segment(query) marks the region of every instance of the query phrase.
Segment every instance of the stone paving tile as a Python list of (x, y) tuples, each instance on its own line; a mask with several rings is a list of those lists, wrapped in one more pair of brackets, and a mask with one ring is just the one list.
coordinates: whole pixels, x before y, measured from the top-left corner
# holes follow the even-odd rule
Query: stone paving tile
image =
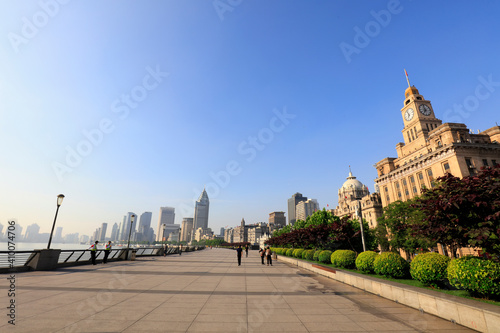
[[(148, 258), (140, 258), (132, 262), (114, 262), (100, 266), (75, 266), (48, 272), (27, 272), (18, 274), (18, 323), (15, 332), (222, 332), (288, 332), (410, 332), (463, 333), (472, 331), (438, 318), (401, 305), (312, 273), (278, 262), (271, 266), (261, 266), (257, 251), (250, 251), (249, 258), (243, 258), (243, 266), (237, 266), (234, 252), (223, 249), (212, 249), (175, 256)], [(0, 332), (14, 332), (5, 322), (0, 322)], [(5, 294), (0, 294), (0, 305), (9, 302)], [(6, 281), (0, 280), (0, 289), (6, 287)]]

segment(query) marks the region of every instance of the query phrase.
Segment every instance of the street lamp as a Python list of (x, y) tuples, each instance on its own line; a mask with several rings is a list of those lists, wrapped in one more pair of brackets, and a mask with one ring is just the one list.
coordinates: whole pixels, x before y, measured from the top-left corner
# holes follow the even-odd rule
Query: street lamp
[(364, 236), (364, 232), (362, 215), (361, 200), (360, 196), (355, 199), (358, 201), (358, 220), (359, 218), (361, 237), (362, 241), (363, 251), (366, 251), (366, 246)]
[(131, 232), (133, 223), (135, 219), (135, 215), (133, 213), (131, 216), (131, 222), (129, 234), (128, 240), (127, 251), (127, 256), (126, 256), (128, 260), (128, 255), (130, 243)]
[(165, 241), (166, 241), (165, 236), (166, 224), (162, 224), (162, 242)]
[(54, 230), (58, 213), (59, 207), (60, 207), (65, 196), (63, 194), (59, 194), (57, 198), (57, 207), (53, 224), (51, 232), (48, 243), (47, 249), (50, 249), (50, 245), (51, 243)]

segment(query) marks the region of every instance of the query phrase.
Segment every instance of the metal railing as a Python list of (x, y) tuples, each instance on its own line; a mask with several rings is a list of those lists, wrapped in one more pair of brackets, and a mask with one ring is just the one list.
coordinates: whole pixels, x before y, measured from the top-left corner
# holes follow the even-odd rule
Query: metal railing
[[(40, 250), (33, 250), (29, 251), (0, 251), (0, 273), (14, 272), (19, 271), (26, 271), (30, 270), (29, 263), (35, 258), (37, 254), (41, 252)], [(132, 257), (161, 256), (175, 254), (179, 254), (180, 248), (177, 246), (170, 246), (166, 249), (161, 247), (120, 248), (110, 250), (107, 261), (125, 260), (125, 253), (129, 251), (136, 255)], [(91, 250), (82, 249), (76, 250), (61, 250), (57, 262), (59, 267), (86, 264), (91, 264)], [(184, 246), (182, 249), (183, 252), (187, 252), (199, 250), (205, 247), (191, 246), (192, 247)], [(97, 250), (96, 257), (97, 261), (102, 262), (104, 255), (104, 250)], [(129, 253), (129, 259), (133, 260)]]

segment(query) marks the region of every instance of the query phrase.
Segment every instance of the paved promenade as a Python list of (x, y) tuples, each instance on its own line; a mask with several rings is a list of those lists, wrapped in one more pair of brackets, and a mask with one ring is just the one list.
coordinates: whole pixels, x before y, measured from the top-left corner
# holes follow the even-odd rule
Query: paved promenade
[(247, 259), (243, 253), (242, 266), (237, 265), (235, 251), (224, 249), (207, 249), (201, 251), (163, 257), (139, 258), (135, 261), (71, 267), (47, 272), (15, 273), (15, 326), (8, 324), (9, 303), (12, 298), (8, 296), (9, 282), (7, 273), (0, 276), (2, 319), (0, 323), (0, 332), (257, 332), (261, 333), (272, 332), (414, 332), (458, 333), (473, 331), (432, 316), (354, 288), (275, 261), (272, 266), (261, 265), (257, 251), (251, 251)]

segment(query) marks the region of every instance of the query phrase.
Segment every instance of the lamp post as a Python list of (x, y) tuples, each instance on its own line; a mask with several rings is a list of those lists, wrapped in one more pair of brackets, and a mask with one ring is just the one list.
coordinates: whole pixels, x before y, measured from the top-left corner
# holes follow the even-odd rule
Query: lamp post
[(135, 215), (133, 213), (131, 216), (131, 222), (129, 234), (128, 241), (127, 249), (127, 253), (126, 260), (128, 260), (128, 255), (130, 243), (131, 232), (133, 223), (135, 219)]
[(165, 241), (166, 241), (165, 236), (166, 224), (162, 224), (162, 242)]
[(358, 201), (358, 220), (359, 218), (361, 237), (362, 241), (363, 251), (366, 251), (366, 246), (364, 236), (364, 232), (362, 215), (361, 200), (360, 196), (355, 199)]
[(65, 196), (63, 194), (59, 194), (57, 198), (57, 207), (53, 224), (51, 232), (48, 243), (47, 249), (50, 249), (50, 247), (54, 230), (58, 213), (59, 207), (60, 207)]

